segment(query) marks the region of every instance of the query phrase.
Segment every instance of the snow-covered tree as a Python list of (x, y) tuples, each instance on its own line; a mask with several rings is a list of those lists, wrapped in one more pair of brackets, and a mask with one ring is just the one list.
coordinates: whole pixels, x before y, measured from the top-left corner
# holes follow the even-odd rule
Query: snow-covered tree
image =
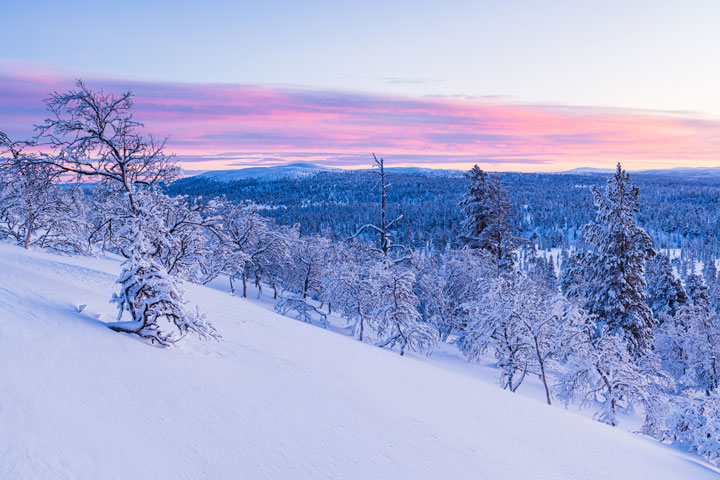
[(437, 341), (437, 335), (434, 329), (422, 321), (422, 317), (418, 311), (418, 299), (414, 292), (415, 275), (405, 267), (385, 261), (374, 269), (372, 277), (374, 288), (374, 304), (369, 314), (368, 323), (373, 330), (373, 334), (377, 341), (378, 346), (400, 347), (400, 354), (403, 355), (406, 349), (429, 354)]
[(673, 316), (679, 307), (687, 303), (688, 299), (681, 282), (673, 273), (669, 258), (665, 255), (659, 254), (647, 263), (646, 275), (648, 298), (648, 303), (655, 317), (658, 321), (664, 321), (666, 316)]
[(578, 310), (556, 292), (530, 278), (513, 275), (505, 275), (495, 280), (481, 300), (473, 304), (470, 313), (471, 319), (458, 345), (470, 361), (479, 361), (490, 350), (497, 360), (501, 373), (501, 386), (515, 392), (528, 374), (537, 375), (543, 383), (547, 402), (551, 403), (548, 369), (562, 359), (565, 350), (578, 334)]
[[(384, 158), (379, 158), (373, 153), (374, 163), (372, 173), (377, 175), (378, 179), (373, 189), (378, 189), (380, 193), (380, 225), (370, 224), (366, 224), (359, 228), (351, 238), (354, 239), (364, 232), (369, 230), (377, 233), (379, 239), (378, 244), (378, 251), (387, 256), (392, 252), (404, 253), (408, 248), (404, 245), (395, 243), (395, 236), (393, 229), (403, 217), (403, 214), (394, 219), (388, 221), (387, 216), (387, 191), (390, 185), (384, 166)], [(396, 261), (401, 261), (407, 258), (405, 255), (401, 255)]]
[(203, 283), (207, 283), (221, 275), (226, 275), (230, 283), (231, 291), (235, 291), (235, 280), (241, 280), (243, 297), (247, 297), (247, 287), (248, 279), (255, 279), (257, 287), (261, 288), (261, 280), (269, 267), (283, 260), (288, 254), (288, 232), (282, 229), (272, 228), (269, 221), (258, 214), (258, 207), (252, 203), (234, 203), (223, 200), (213, 202), (212, 215), (218, 226), (211, 229), (212, 234), (209, 241), (209, 257), (201, 264)]
[(648, 355), (636, 360), (630, 353), (623, 338), (611, 333), (607, 324), (599, 332), (595, 330), (595, 322), (588, 320), (585, 326), (580, 328), (581, 335), (574, 341), (567, 344), (567, 350), (564, 355), (567, 359), (563, 374), (558, 381), (558, 397), (566, 403), (577, 400), (582, 405), (599, 405), (595, 419), (613, 426), (618, 424), (618, 413), (633, 413), (638, 406), (642, 408), (646, 416), (645, 429), (649, 434), (665, 415), (665, 399), (672, 386), (672, 380), (661, 372), (655, 356)]
[(700, 276), (692, 274), (686, 282), (690, 300), (688, 304), (680, 306), (674, 317), (665, 321), (658, 330), (656, 342), (656, 350), (662, 359), (664, 368), (673, 375), (680, 390), (696, 389), (705, 392), (716, 391), (720, 382), (720, 320), (711, 306), (706, 287)]
[(200, 199), (191, 199), (183, 196), (171, 197), (158, 192), (152, 192), (154, 207), (162, 220), (165, 242), (156, 242), (156, 248), (151, 254), (160, 263), (164, 266), (170, 275), (193, 281), (199, 281), (202, 277), (198, 265), (212, 253), (208, 250), (210, 236), (214, 234), (220, 227), (219, 218), (213, 215), (214, 202), (204, 202)]
[(273, 309), (282, 315), (290, 316), (290, 312), (295, 312), (291, 315), (297, 319), (306, 323), (319, 323), (326, 328), (328, 327), (327, 319), (327, 315), (317, 307), (313, 305), (306, 299), (296, 294), (290, 293), (281, 296)]
[(0, 238), (10, 238), (27, 249), (32, 245), (69, 253), (86, 253), (84, 238), (87, 226), (81, 192), (76, 189), (62, 189), (57, 184), (57, 174), (49, 165), (39, 162), (37, 154), (29, 152), (33, 142), (13, 142), (4, 133), (0, 132)]
[(720, 397), (715, 392), (709, 395), (701, 394), (692, 394), (673, 398), (673, 408), (665, 420), (665, 432), (664, 439), (670, 441), (691, 451), (695, 451), (715, 465), (720, 461)]
[(331, 265), (323, 279), (322, 292), (323, 299), (333, 306), (334, 310), (339, 312), (345, 318), (354, 323), (353, 331), (355, 338), (362, 342), (365, 337), (365, 329), (370, 313), (375, 305), (374, 286), (371, 274), (374, 267), (375, 260), (370, 252), (358, 247), (351, 247), (346, 259), (335, 263)]
[(499, 267), (505, 270), (510, 270), (514, 263), (514, 251), (522, 242), (516, 228), (512, 222), (512, 207), (504, 187), (497, 176), (493, 176), (488, 183), (488, 193), (486, 198), (488, 203), (488, 209), (490, 213), (488, 225), (483, 231), (480, 237), (480, 241), (485, 247), (496, 259)]
[[(198, 310), (189, 310), (183, 298), (183, 292), (175, 279), (167, 271), (164, 266), (148, 255), (148, 251), (154, 248), (153, 244), (146, 239), (145, 232), (154, 230), (154, 226), (141, 224), (156, 220), (151, 216), (139, 216), (134, 218), (128, 228), (135, 233), (135, 239), (130, 248), (130, 254), (117, 281), (120, 286), (120, 292), (112, 296), (112, 300), (118, 307), (118, 320), (107, 325), (117, 332), (131, 333), (163, 346), (168, 346), (178, 341), (188, 333), (195, 333), (202, 339), (220, 338), (215, 329)], [(137, 208), (143, 208), (141, 196)], [(130, 320), (123, 320), (126, 314), (130, 316)]]
[(159, 201), (166, 198), (154, 190), (158, 185), (176, 180), (179, 171), (174, 158), (165, 154), (165, 142), (143, 135), (143, 125), (133, 118), (132, 92), (127, 92), (118, 96), (89, 88), (79, 80), (75, 89), (65, 93), (54, 93), (45, 101), (51, 116), (38, 128), (38, 141), (45, 149), (39, 163), (65, 175), (76, 175), (80, 181), (92, 180), (98, 182), (105, 193), (113, 199), (111, 217), (102, 222), (101, 230), (107, 225), (114, 230), (108, 237), (121, 239), (117, 246), (128, 259), (119, 281), (122, 290), (112, 298), (119, 308), (119, 319), (127, 311), (131, 316), (129, 323), (119, 320), (111, 328), (148, 338), (163, 345), (171, 344), (191, 330), (205, 338), (217, 336), (199, 313), (187, 311), (178, 285), (160, 260), (163, 252), (173, 249), (171, 227)]
[(469, 184), (460, 204), (462, 211), (463, 218), (461, 226), (461, 237), (465, 245), (473, 249), (485, 248), (481, 241), (482, 232), (488, 227), (490, 213), (487, 204), (488, 175), (476, 165), (464, 175), (469, 179)]
[(573, 259), (563, 281), (564, 291), (568, 297), (578, 299), (585, 310), (597, 317), (598, 331), (606, 330), (627, 340), (627, 344), (634, 355), (643, 355), (651, 350), (654, 321), (652, 310), (648, 307), (645, 277), (645, 263), (655, 255), (649, 235), (637, 224), (635, 217), (638, 207), (639, 189), (630, 182), (629, 175), (618, 165), (616, 172), (608, 181), (604, 194), (595, 189), (594, 198), (597, 211), (595, 221), (584, 227), (584, 241), (590, 247), (590, 251), (581, 253)]
[(43, 163), (51, 166), (65, 174), (72, 174), (84, 179), (90, 179), (109, 184), (111, 188), (124, 194), (131, 210), (135, 209), (135, 194), (139, 187), (148, 187), (163, 182), (170, 182), (177, 178), (179, 171), (174, 158), (164, 152), (166, 140), (156, 141), (152, 135), (144, 136), (142, 130), (143, 124), (133, 118), (133, 93), (128, 91), (119, 96), (91, 89), (79, 80), (75, 89), (65, 93), (54, 93), (45, 101), (50, 115), (38, 128), (38, 137), (40, 144), (51, 149), (51, 153), (43, 155)]
[(470, 183), (461, 204), (463, 215), (461, 234), (464, 243), (471, 248), (485, 250), (492, 254), (501, 269), (508, 270), (512, 268), (514, 251), (522, 243), (515, 227), (512, 223), (512, 206), (498, 176), (489, 176), (476, 166), (468, 173)]
[(464, 248), (417, 259), (418, 267), (416, 290), (420, 303), (420, 310), (426, 322), (434, 326), (438, 330), (440, 341), (447, 341), (450, 335), (464, 330), (468, 322), (469, 306), (484, 291), (488, 279), (494, 275), (495, 269), (490, 255), (483, 251)]
[(292, 266), (287, 273), (284, 284), (285, 288), (305, 298), (321, 298), (322, 294), (323, 277), (332, 254), (331, 250), (332, 246), (330, 240), (325, 237), (316, 235), (309, 237), (295, 239), (289, 247), (289, 254), (292, 260)]

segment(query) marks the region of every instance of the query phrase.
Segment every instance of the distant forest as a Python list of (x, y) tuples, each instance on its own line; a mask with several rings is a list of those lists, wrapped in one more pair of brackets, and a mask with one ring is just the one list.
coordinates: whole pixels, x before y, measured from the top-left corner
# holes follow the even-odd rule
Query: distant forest
[[(379, 193), (373, 188), (377, 179), (369, 171), (344, 171), (340, 172), (321, 172), (311, 176), (270, 179), (248, 179), (226, 182), (214, 181), (198, 177), (189, 177), (171, 184), (169, 194), (210, 197), (221, 195), (234, 202), (251, 201), (261, 206), (260, 213), (281, 225), (299, 225), (303, 235), (323, 232), (336, 239), (349, 237), (366, 223), (377, 222)], [(658, 175), (639, 173), (630, 176), (641, 190), (639, 223), (652, 236), (655, 246), (661, 248), (683, 248), (697, 257), (717, 254), (720, 241), (720, 177), (699, 178), (682, 175)], [(514, 207), (515, 222), (525, 238), (533, 240), (541, 248), (569, 248), (581, 239), (579, 228), (593, 219), (595, 210), (592, 204), (591, 187), (604, 187), (608, 175), (594, 174), (500, 173), (500, 177), (508, 192)], [(467, 179), (463, 178), (413, 173), (389, 173), (392, 185), (388, 192), (389, 216), (405, 215), (396, 230), (399, 242), (418, 248), (442, 249), (459, 246), (459, 231), (461, 214), (458, 204), (467, 186)]]

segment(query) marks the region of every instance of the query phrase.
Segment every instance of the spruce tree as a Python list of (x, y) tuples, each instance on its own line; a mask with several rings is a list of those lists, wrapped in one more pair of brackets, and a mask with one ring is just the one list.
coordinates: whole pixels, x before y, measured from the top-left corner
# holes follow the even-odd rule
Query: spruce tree
[(652, 311), (654, 316), (658, 322), (664, 321), (665, 317), (674, 315), (679, 307), (687, 303), (688, 299), (681, 282), (673, 273), (669, 259), (666, 255), (660, 254), (647, 263), (646, 275), (648, 298), (648, 304)]
[(489, 215), (487, 201), (486, 202), (487, 191), (488, 175), (476, 165), (464, 175), (469, 179), (469, 185), (463, 199), (460, 204), (462, 208), (463, 220), (461, 226), (461, 236), (464, 243), (469, 247), (473, 249), (478, 249), (483, 248), (481, 241), (481, 236), (489, 222)]
[(464, 219), (461, 226), (461, 236), (465, 244), (472, 249), (482, 249), (490, 253), (495, 259), (499, 267), (504, 270), (511, 269), (514, 263), (513, 252), (522, 243), (512, 220), (512, 206), (507, 197), (507, 193), (497, 176), (489, 176), (475, 165), (467, 175), (470, 180), (470, 184), (461, 204)]
[(567, 295), (580, 299), (584, 309), (598, 318), (596, 332), (604, 331), (623, 337), (627, 342), (629, 350), (638, 357), (650, 352), (655, 321), (652, 311), (647, 304), (645, 273), (646, 262), (655, 256), (650, 237), (636, 222), (635, 215), (638, 210), (639, 189), (630, 180), (628, 173), (618, 164), (616, 172), (608, 181), (604, 194), (594, 188), (594, 200), (597, 211), (595, 221), (583, 227), (583, 238), (589, 250), (577, 256), (566, 271), (563, 287)]

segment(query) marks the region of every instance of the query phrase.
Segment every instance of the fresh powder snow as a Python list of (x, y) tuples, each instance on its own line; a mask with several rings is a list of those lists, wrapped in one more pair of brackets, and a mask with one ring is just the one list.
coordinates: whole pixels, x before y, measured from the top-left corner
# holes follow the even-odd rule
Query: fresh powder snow
[(189, 338), (170, 349), (151, 347), (135, 337), (110, 331), (103, 323), (115, 321), (116, 309), (108, 301), (120, 269), (120, 260), (60, 256), (1, 244), (0, 257), (0, 478), (120, 478), (320, 478), (627, 479), (717, 479), (718, 471), (696, 457), (658, 442), (510, 392), (461, 371), (452, 371), (426, 359), (382, 349), (275, 314), (263, 306), (208, 287), (185, 284), (190, 301), (199, 305), (224, 338), (216, 343)]

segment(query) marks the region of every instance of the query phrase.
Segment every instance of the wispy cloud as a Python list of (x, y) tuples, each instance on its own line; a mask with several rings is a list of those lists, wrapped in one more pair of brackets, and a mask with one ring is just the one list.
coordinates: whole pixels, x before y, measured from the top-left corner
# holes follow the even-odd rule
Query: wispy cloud
[[(688, 112), (665, 112), (611, 108), (521, 104), (502, 97), (429, 97), (417, 98), (241, 85), (202, 85), (90, 79), (90, 86), (118, 92), (128, 89), (135, 91), (136, 115), (156, 135), (170, 135), (169, 147), (189, 170), (224, 168), (237, 165), (275, 164), (300, 160), (342, 167), (367, 166), (371, 151), (383, 155), (395, 165), (425, 165), (449, 168), (465, 168), (477, 162), (490, 169), (537, 170), (556, 170), (580, 165), (611, 166), (619, 160), (632, 169), (672, 165), (712, 165), (720, 163), (720, 120)], [(31, 134), (32, 125), (46, 117), (42, 100), (49, 92), (66, 90), (74, 86), (71, 77), (29, 73), (0, 74), (0, 129), (21, 137)]]

